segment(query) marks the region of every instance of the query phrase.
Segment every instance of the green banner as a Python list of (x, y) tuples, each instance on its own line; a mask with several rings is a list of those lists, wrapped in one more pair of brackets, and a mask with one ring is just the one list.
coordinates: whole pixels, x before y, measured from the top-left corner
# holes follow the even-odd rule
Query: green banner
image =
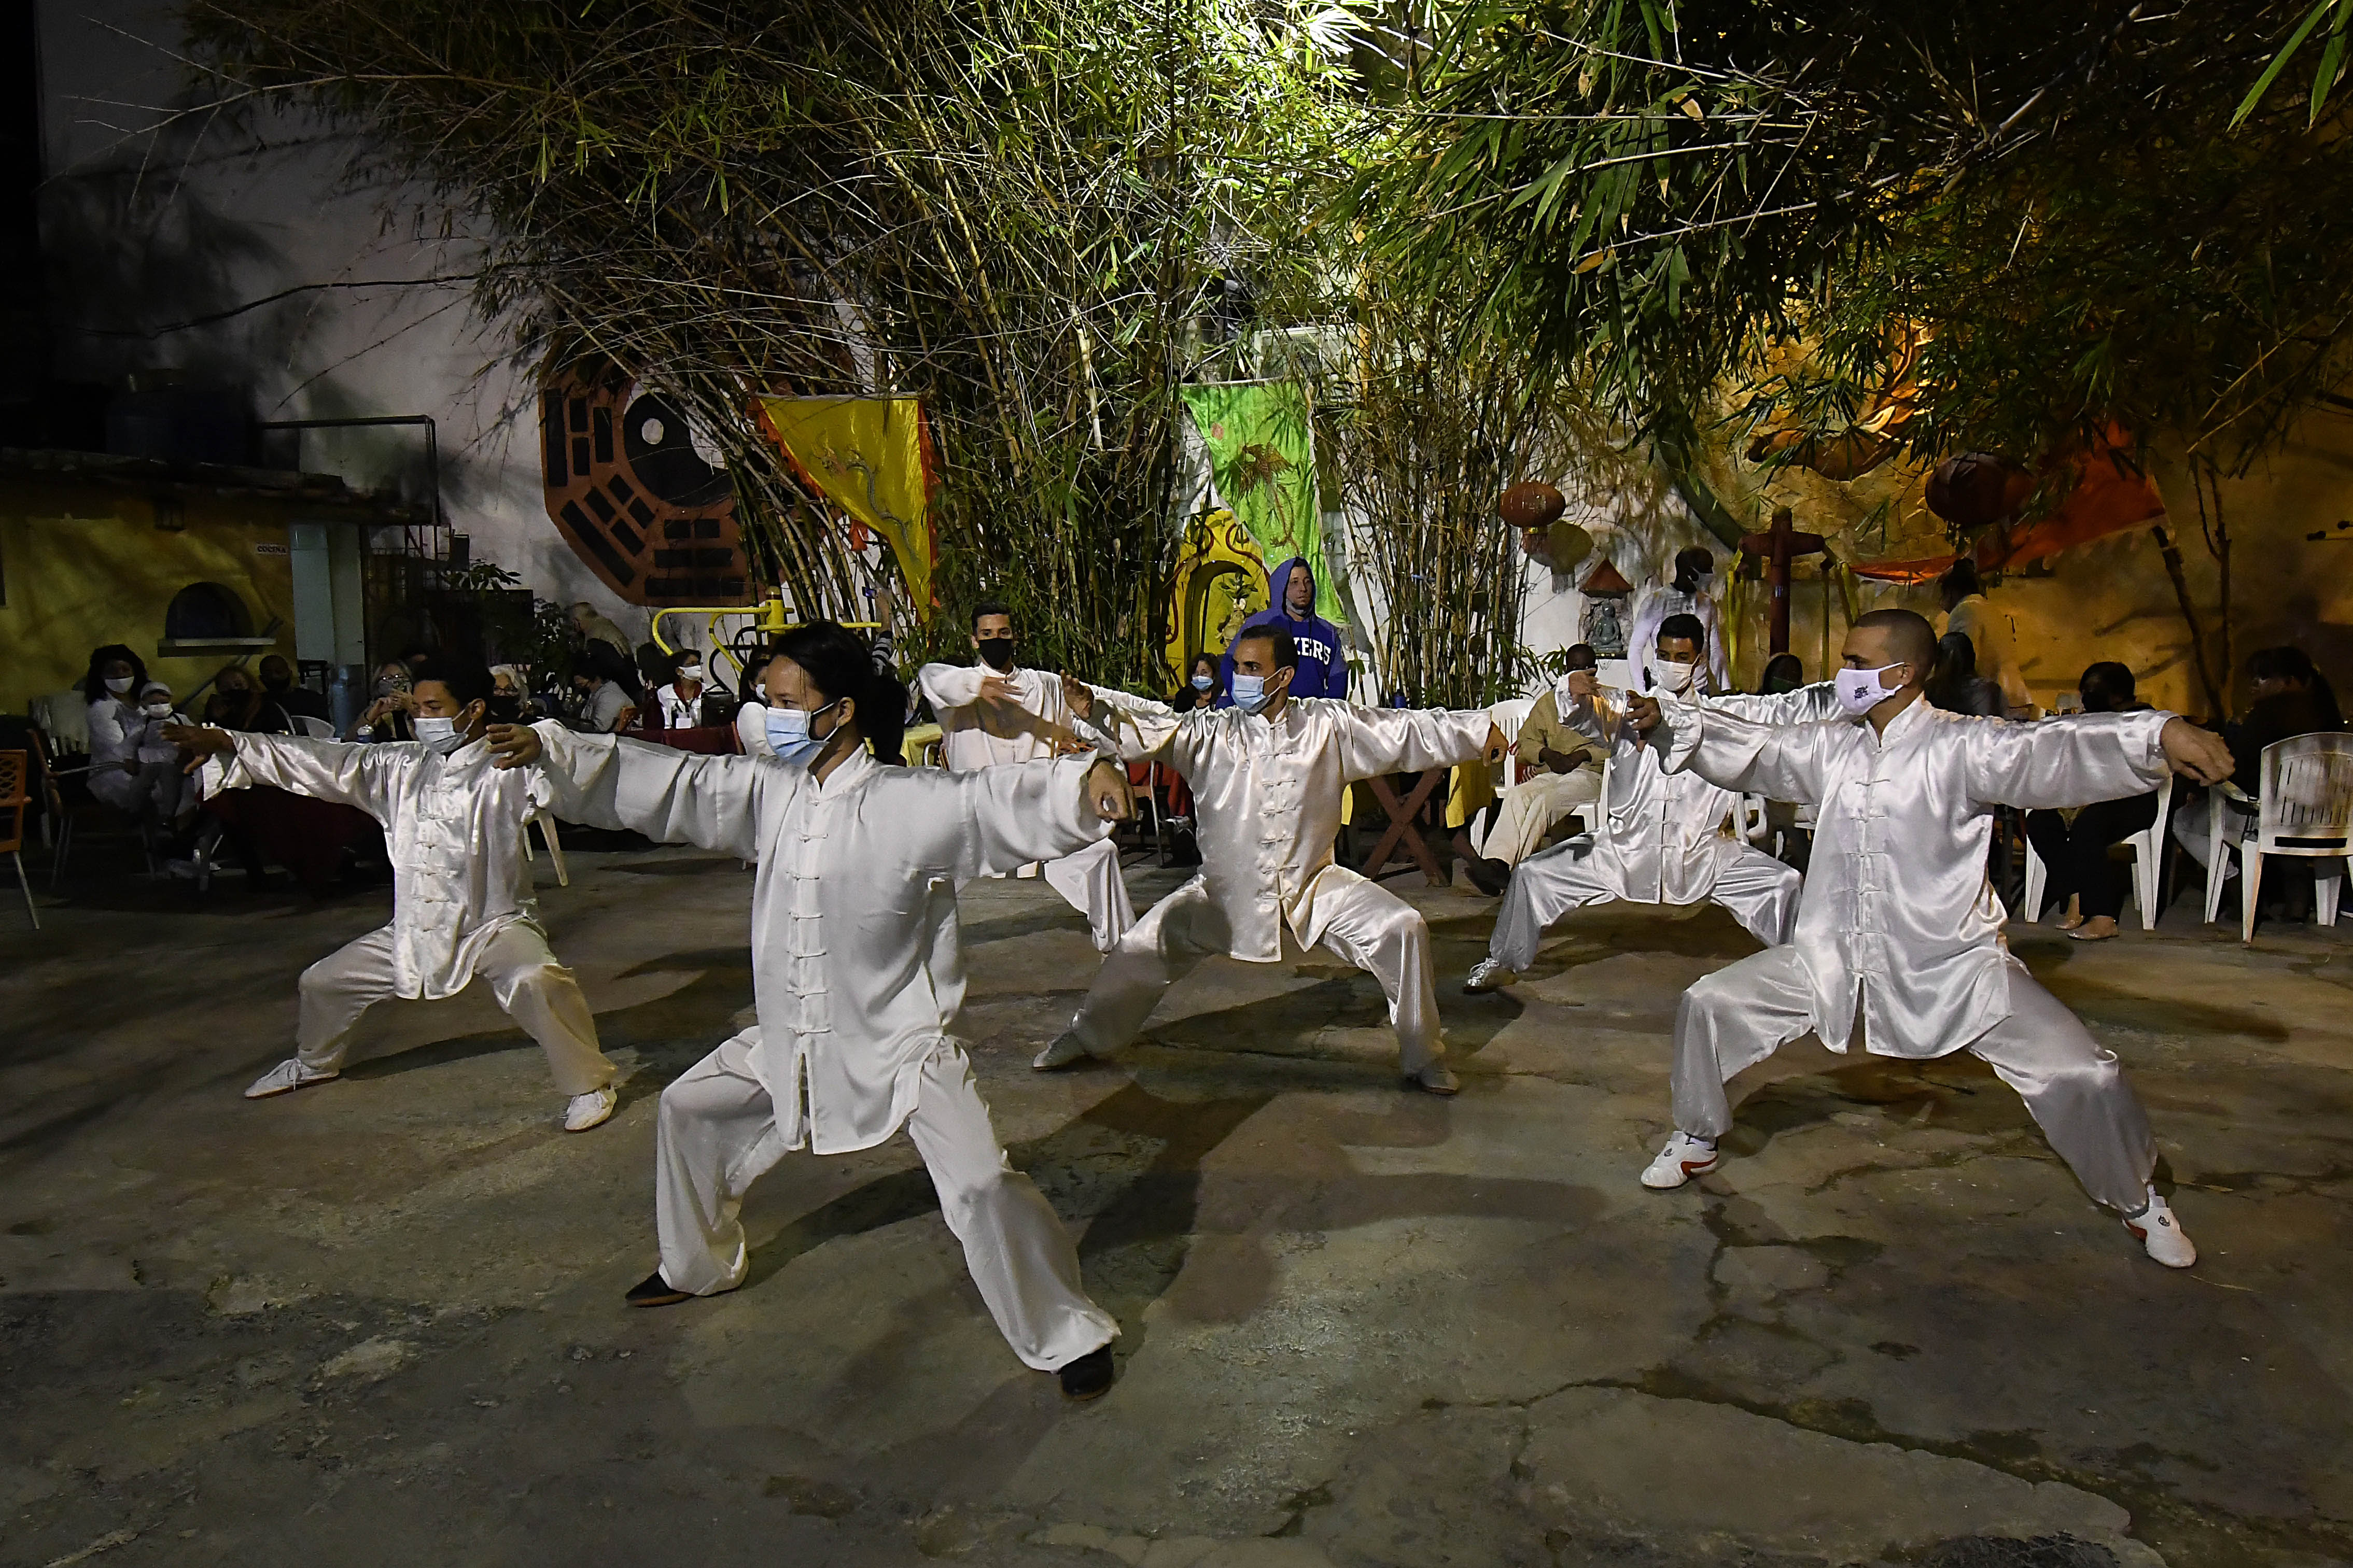
[(1306, 557), (1317, 581), (1317, 614), (1338, 625), (1347, 618), (1324, 562), (1313, 462), (1312, 425), (1304, 389), (1293, 383), (1188, 384), (1181, 388), (1185, 404), (1207, 444), (1219, 496), (1260, 546), (1271, 571), (1293, 555)]

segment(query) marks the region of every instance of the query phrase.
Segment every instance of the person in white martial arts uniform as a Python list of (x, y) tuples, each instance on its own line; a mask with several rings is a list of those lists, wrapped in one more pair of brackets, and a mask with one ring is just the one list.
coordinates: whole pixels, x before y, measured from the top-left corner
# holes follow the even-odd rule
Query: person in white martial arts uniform
[(1114, 1051), (1134, 1037), (1168, 986), (1205, 958), (1220, 953), (1251, 963), (1280, 962), (1282, 928), (1286, 922), (1303, 947), (1323, 946), (1379, 979), (1400, 1046), (1400, 1066), (1410, 1084), (1435, 1094), (1456, 1093), (1460, 1082), (1444, 1062), (1426, 921), (1396, 895), (1333, 861), (1343, 789), (1349, 781), (1485, 759), (1500, 762), (1505, 742), (1486, 711), (1378, 710), (1287, 694), (1298, 656), (1292, 636), (1279, 625), (1246, 627), (1232, 642), (1234, 707), (1177, 714), (1157, 703), (1119, 708), (1066, 677), (1066, 699), (1075, 717), (1124, 760), (1166, 762), (1187, 779), (1196, 796), (1203, 870), (1153, 908), (1112, 950), (1071, 1025), (1034, 1060), (1041, 1071)]
[(1707, 590), (1715, 571), (1714, 554), (1705, 546), (1694, 545), (1677, 552), (1674, 575), (1670, 582), (1651, 584), (1637, 597), (1628, 635), (1629, 656), (1634, 666), (1634, 684), (1646, 689), (1659, 676), (1654, 649), (1659, 629), (1670, 616), (1691, 615), (1705, 627), (1702, 662), (1712, 689), (1721, 692), (1731, 690), (1727, 651), (1725, 644), (1720, 608)]
[(757, 1019), (663, 1090), (657, 1122), (658, 1270), (627, 1294), (630, 1306), (655, 1307), (736, 1289), (749, 1268), (739, 1204), (750, 1184), (792, 1150), (838, 1155), (871, 1147), (908, 1129), (997, 1329), (1025, 1365), (1057, 1373), (1066, 1394), (1089, 1399), (1110, 1386), (1116, 1322), (1084, 1295), (1075, 1247), (1044, 1196), (1007, 1161), (958, 1034), (965, 986), (954, 890), (956, 880), (1071, 854), (1104, 835), (1132, 810), (1124, 773), (1092, 754), (951, 774), (879, 763), (866, 746), (895, 763), (904, 716), (904, 689), (872, 667), (863, 640), (832, 622), (786, 632), (764, 674), (773, 756), (698, 756), (622, 738), (582, 735), (553, 723), (494, 731), (493, 742), (512, 763), (538, 761), (567, 816), (756, 859), (751, 934)]
[(480, 666), (438, 660), (434, 676), (415, 682), (409, 711), (417, 740), (371, 744), (178, 727), (165, 731), (174, 742), (206, 759), (200, 775), (206, 795), (261, 784), (356, 807), (383, 823), (395, 874), (394, 921), (308, 967), (301, 977), (296, 1053), (246, 1089), (248, 1099), (268, 1098), (338, 1078), (356, 1023), (369, 1006), (387, 997), (438, 999), (454, 995), (478, 976), (490, 984), (499, 1005), (541, 1046), (558, 1091), (566, 1097), (564, 1128), (577, 1132), (602, 1124), (614, 1111), (616, 1068), (601, 1052), (593, 1015), (572, 973), (556, 963), (536, 913), (523, 847), (526, 816), (548, 799), (543, 776), (496, 766), (483, 740), (491, 679)]
[[(1601, 696), (1591, 674), (1568, 676), (1573, 701), (1563, 721), (1610, 752), (1609, 792), (1601, 828), (1544, 850), (1515, 867), (1500, 909), (1488, 955), (1474, 967), (1463, 988), (1473, 994), (1509, 986), (1534, 960), (1545, 929), (1571, 910), (1612, 900), (1677, 905), (1712, 900), (1725, 908), (1757, 939), (1769, 946), (1786, 943), (1798, 905), (1801, 878), (1797, 870), (1722, 829), (1740, 798), (1691, 772), (1669, 774), (1658, 753)], [(1803, 722), (1839, 713), (1832, 686), (1822, 683), (1778, 696), (1705, 695), (1700, 689), (1704, 628), (1694, 616), (1669, 616), (1654, 640), (1652, 668), (1662, 689), (1709, 706), (1769, 722)]]
[[(961, 773), (989, 766), (1057, 755), (1079, 745), (1071, 731), (1060, 679), (1016, 665), (1017, 644), (1009, 609), (1002, 602), (984, 600), (973, 610), (971, 640), (979, 662), (968, 667), (933, 662), (921, 668), (917, 680), (943, 728), (942, 755), (948, 771)], [(1107, 837), (1070, 856), (1043, 863), (1042, 877), (1070, 905), (1087, 916), (1096, 949), (1106, 953), (1136, 921), (1122, 876), (1116, 843)]]
[(1732, 1125), (1725, 1082), (1810, 1029), (1832, 1051), (1845, 1052), (1860, 1026), (1863, 1049), (1876, 1055), (1924, 1060), (1969, 1049), (2019, 1092), (2052, 1146), (2096, 1202), (2117, 1211), (2153, 1259), (2174, 1268), (2193, 1264), (2197, 1252), (2150, 1180), (2157, 1151), (2146, 1114), (2111, 1054), (2007, 952), (2002, 910), (1985, 873), (1989, 829), (1997, 805), (2056, 808), (2147, 793), (2170, 770), (2210, 782), (2229, 773), (2231, 757), (2221, 739), (2162, 710), (2088, 714), (2030, 723), (1953, 714), (1921, 700), (1936, 644), (1928, 622), (1908, 610), (1883, 609), (1861, 616), (1847, 637), (1835, 689), (1847, 719), (1804, 724), (1767, 724), (1706, 707), (1630, 698), (1628, 719), (1664, 751), (1669, 771), (1691, 770), (1721, 787), (1816, 805), (1816, 838), (1793, 941), (1734, 963), (1689, 987), (1678, 1005), (1672, 1078), (1674, 1132), (1641, 1176), (1646, 1187), (1672, 1190), (1717, 1164), (1716, 1142)]

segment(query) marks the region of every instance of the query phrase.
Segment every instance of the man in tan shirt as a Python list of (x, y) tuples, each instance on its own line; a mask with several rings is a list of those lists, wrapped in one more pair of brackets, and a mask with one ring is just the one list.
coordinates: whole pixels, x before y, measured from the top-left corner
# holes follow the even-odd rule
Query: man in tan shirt
[[(1475, 886), (1498, 896), (1510, 879), (1510, 868), (1535, 851), (1548, 831), (1578, 806), (1598, 800), (1601, 785), (1601, 756), (1588, 739), (1562, 721), (1557, 684), (1543, 692), (1519, 730), (1514, 753), (1527, 775), (1503, 794), (1482, 857), (1472, 853), (1466, 834), (1457, 833), (1457, 846)], [(1597, 661), (1592, 648), (1579, 643), (1567, 650), (1567, 673), (1594, 670)]]

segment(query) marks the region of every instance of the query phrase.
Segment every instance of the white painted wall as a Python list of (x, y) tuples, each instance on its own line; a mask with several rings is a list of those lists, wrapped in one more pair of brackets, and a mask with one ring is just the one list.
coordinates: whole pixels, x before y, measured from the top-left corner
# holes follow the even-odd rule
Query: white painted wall
[[(155, 132), (166, 111), (197, 102), (172, 7), (132, 0), (38, 0), (46, 165), (41, 216), (56, 317), (54, 372), (60, 379), (124, 384), (162, 371), (250, 386), (260, 420), (425, 414), (438, 421), (444, 505), (454, 530), (470, 535), (473, 554), (519, 573), (533, 593), (564, 602), (587, 598), (633, 636), (643, 636), (648, 614), (610, 595), (558, 535), (543, 507), (534, 386), (510, 360), (507, 333), (474, 319), (464, 282), (404, 287), (401, 282), (470, 272), (473, 241), (429, 231), (418, 192), (353, 173), (361, 146), (350, 134), (276, 111), (183, 119)], [(429, 494), (419, 428), (305, 434), (301, 466), (423, 503)], [(224, 321), (178, 325), (233, 310)], [(238, 310), (290, 289), (282, 300)]]

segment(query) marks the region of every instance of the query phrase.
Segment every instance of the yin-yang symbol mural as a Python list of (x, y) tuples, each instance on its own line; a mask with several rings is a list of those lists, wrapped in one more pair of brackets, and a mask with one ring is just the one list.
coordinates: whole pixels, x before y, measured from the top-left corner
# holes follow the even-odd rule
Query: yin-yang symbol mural
[(565, 539), (604, 583), (627, 602), (650, 606), (751, 604), (755, 589), (738, 528), (733, 484), (721, 452), (672, 400), (608, 364), (577, 364), (549, 372), (543, 384), (543, 455), (547, 511)]

